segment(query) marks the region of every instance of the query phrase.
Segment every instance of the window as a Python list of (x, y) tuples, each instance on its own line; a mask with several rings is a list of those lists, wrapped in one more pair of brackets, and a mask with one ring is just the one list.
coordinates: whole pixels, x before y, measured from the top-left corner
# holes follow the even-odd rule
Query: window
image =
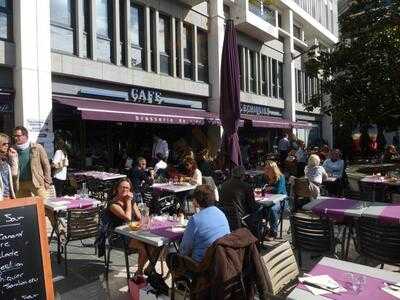
[(282, 16), (279, 12), (278, 17), (278, 27), (281, 28), (282, 28)]
[(140, 68), (144, 68), (144, 59), (145, 55), (144, 50), (144, 21), (143, 8), (132, 4), (130, 8), (130, 26), (129, 31), (130, 29), (131, 51), (131, 61), (130, 65), (134, 67)]
[(284, 99), (284, 94), (283, 77), (283, 64), (284, 63), (280, 62), (278, 64), (278, 76), (279, 74), (278, 81), (278, 89), (279, 97), (280, 99)]
[(181, 77), (180, 57), (181, 46), (180, 35), (179, 36), (180, 31), (179, 27), (180, 25), (180, 21), (177, 19), (175, 19), (175, 33), (176, 51), (176, 77)]
[(208, 82), (208, 37), (207, 32), (202, 30), (198, 30), (197, 34), (198, 56), (198, 79), (199, 81)]
[(268, 95), (267, 86), (267, 78), (266, 73), (267, 75), (268, 62), (267, 64), (268, 59), (266, 56), (262, 55), (261, 58), (262, 59), (261, 66), (261, 92), (262, 94), (267, 96)]
[(272, 97), (274, 98), (278, 98), (278, 94), (277, 96), (278, 91), (277, 90), (278, 86), (278, 82), (277, 65), (277, 61), (274, 59), (272, 59)]
[(12, 9), (12, 0), (0, 0), (0, 39), (5, 40), (12, 40), (12, 26), (13, 28), (12, 19), (13, 14)]
[(120, 0), (119, 7), (120, 13), (119, 11), (120, 19), (119, 29), (120, 37), (120, 46), (119, 50), (120, 64), (125, 66), (127, 58), (125, 46), (126, 44), (126, 39), (125, 32), (126, 34), (125, 25), (126, 19), (125, 4), (125, 0)]
[(189, 79), (193, 79), (193, 68), (192, 61), (193, 63), (192, 33), (192, 29), (189, 25), (185, 24), (184, 24), (183, 28), (182, 35), (184, 58), (184, 77)]
[(304, 91), (305, 89), (304, 103), (307, 103), (309, 99), (309, 83), (310, 79), (308, 75), (306, 74), (304, 74), (305, 78), (305, 87)]
[[(74, 54), (74, 33), (73, 10), (73, 0), (52, 0), (50, 9), (51, 29), (51, 48), (56, 51), (65, 52), (65, 53)], [(6, 1), (1, 1), (2, 5)], [(3, 32), (1, 32), (1, 37), (3, 37)]]
[(151, 65), (151, 69), (154, 73), (156, 71), (155, 68), (155, 54), (154, 56), (155, 50), (155, 44), (154, 37), (156, 36), (154, 23), (155, 21), (155, 15), (154, 10), (151, 9), (150, 12), (150, 49)]
[(170, 43), (171, 45), (170, 38), (170, 25), (169, 18), (166, 16), (161, 16), (160, 14), (159, 21), (159, 31), (158, 36), (160, 56), (160, 72), (166, 74), (170, 75)]
[(243, 48), (242, 46), (238, 46), (239, 65), (240, 69), (240, 76), (239, 74), (240, 80), (240, 88), (243, 92), (244, 90), (244, 79), (245, 81), (244, 72), (243, 59), (242, 54)]
[(255, 52), (251, 51), (249, 53), (249, 65), (250, 73), (249, 71), (250, 79), (249, 77), (250, 85), (250, 92), (255, 93), (257, 93), (256, 86), (256, 75), (255, 56)]
[(97, 21), (96, 19), (97, 32), (96, 55), (99, 60), (107, 62), (111, 62), (112, 52), (112, 17), (111, 19), (112, 13), (112, 4), (111, 0), (97, 0), (96, 5), (96, 13)]
[(81, 39), (81, 49), (80, 49), (82, 57), (88, 57), (91, 55), (90, 50), (88, 45), (90, 44), (90, 35), (88, 34), (90, 30), (90, 2), (88, 1), (81, 1), (79, 2), (82, 6), (81, 12), (83, 13), (82, 18), (84, 27), (83, 30), (83, 35)]
[(298, 38), (296, 39), (301, 39), (301, 28), (295, 25), (293, 25), (293, 33), (294, 37)]
[(325, 6), (325, 27), (328, 28), (329, 26), (329, 12), (328, 3), (326, 3)]

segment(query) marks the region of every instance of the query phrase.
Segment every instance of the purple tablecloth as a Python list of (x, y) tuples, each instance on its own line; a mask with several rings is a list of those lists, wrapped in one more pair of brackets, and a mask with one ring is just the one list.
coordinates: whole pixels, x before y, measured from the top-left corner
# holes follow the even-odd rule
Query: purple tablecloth
[(92, 207), (94, 203), (94, 200), (89, 198), (72, 198), (58, 197), (50, 201), (54, 202), (67, 201), (69, 202), (66, 205), (68, 209), (85, 208)]
[(173, 232), (170, 228), (178, 226), (178, 222), (165, 220), (165, 221), (152, 220), (151, 225), (150, 232), (169, 239), (169, 240), (174, 241), (179, 240), (183, 235), (183, 231), (181, 232)]
[(379, 220), (384, 223), (394, 223), (399, 224), (400, 222), (400, 203), (397, 203), (393, 204), (387, 204), (387, 207), (384, 208), (380, 216), (379, 215)]
[[(351, 289), (351, 283), (346, 282), (346, 274), (347, 272), (339, 269), (317, 264), (310, 273), (312, 275), (329, 275), (333, 279), (340, 285), (347, 289), (348, 292), (340, 293), (340, 295), (332, 294), (327, 294), (323, 295), (324, 297), (337, 300), (376, 300), (391, 300), (395, 298), (380, 289), (384, 286), (384, 281), (380, 279), (368, 276), (365, 276), (366, 280), (366, 284), (363, 286), (358, 294), (354, 294), (354, 293)], [(305, 285), (300, 284), (296, 287), (306, 290), (308, 290)]]
[(316, 205), (311, 209), (313, 213), (321, 216), (324, 215), (328, 216), (328, 217), (337, 221), (343, 221), (345, 217), (345, 210), (353, 208), (359, 205), (359, 201), (354, 200), (345, 198), (329, 198)]

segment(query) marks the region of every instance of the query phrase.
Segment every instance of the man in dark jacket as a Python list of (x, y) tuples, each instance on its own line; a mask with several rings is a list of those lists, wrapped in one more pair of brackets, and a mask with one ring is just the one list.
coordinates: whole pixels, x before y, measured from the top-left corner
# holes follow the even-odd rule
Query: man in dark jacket
[(245, 169), (242, 167), (235, 167), (232, 172), (232, 177), (222, 185), (221, 189), (220, 202), (225, 210), (229, 223), (231, 231), (235, 230), (243, 226), (241, 219), (246, 215), (250, 215), (250, 217), (246, 219), (245, 223), (249, 226), (253, 234), (257, 235), (255, 231), (255, 223), (258, 218), (258, 213), (260, 210), (260, 205), (255, 201), (253, 188), (247, 183), (243, 179), (245, 175)]

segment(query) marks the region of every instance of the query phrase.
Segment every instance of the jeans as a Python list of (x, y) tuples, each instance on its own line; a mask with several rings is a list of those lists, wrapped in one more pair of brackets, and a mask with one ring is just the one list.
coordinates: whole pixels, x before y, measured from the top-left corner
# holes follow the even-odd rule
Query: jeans
[(288, 206), (287, 200), (285, 200), (279, 204), (275, 204), (270, 208), (269, 219), (270, 228), (273, 234), (276, 235), (277, 235), (278, 229), (278, 225), (282, 214), (284, 210), (283, 208), (282, 210), (282, 204), (284, 209)]

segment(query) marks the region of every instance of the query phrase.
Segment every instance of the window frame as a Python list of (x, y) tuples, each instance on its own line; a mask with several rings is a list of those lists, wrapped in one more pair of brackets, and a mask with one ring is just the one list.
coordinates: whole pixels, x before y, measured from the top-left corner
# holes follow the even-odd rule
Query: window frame
[[(131, 8), (133, 7), (137, 8), (139, 12), (138, 15), (139, 20), (138, 24), (139, 32), (138, 30), (139, 38), (139, 44), (136, 44), (131, 41), (133, 41), (132, 36), (131, 23), (129, 24), (130, 46), (129, 48), (131, 53), (130, 58), (131, 56), (131, 61), (129, 62), (129, 66), (135, 69), (139, 69), (144, 70), (145, 68), (146, 63), (145, 40), (146, 40), (145, 33), (145, 14), (144, 7), (133, 2), (130, 2), (130, 7), (129, 12), (130, 16), (130, 20), (132, 19)], [(134, 49), (139, 50), (141, 53), (141, 66), (137, 66), (133, 64), (132, 59), (133, 59), (132, 50)]]
[[(78, 51), (75, 39), (77, 34), (76, 29), (76, 7), (77, 3), (76, 0), (67, 0), (69, 1), (71, 6), (70, 25), (68, 25), (65, 23), (60, 22), (52, 20), (51, 16), (50, 14), (50, 27), (53, 27), (71, 32), (72, 32), (72, 52), (59, 49), (56, 49), (51, 47), (51, 52), (69, 55), (76, 55)], [(50, 39), (52, 39), (52, 34), (50, 29)], [(3, 7), (0, 7), (0, 13), (2, 8)], [(51, 10), (50, 9), (50, 13), (51, 15)]]
[[(160, 58), (160, 74), (169, 75), (171, 75), (172, 68), (171, 59), (172, 58), (171, 51), (171, 21), (171, 17), (167, 15), (163, 14), (159, 14), (159, 20), (157, 37), (160, 42), (160, 20), (163, 19), (165, 23), (164, 24), (164, 41), (165, 45), (164, 46), (166, 51), (159, 51)], [(161, 66), (162, 62), (162, 58), (165, 58), (168, 63), (168, 68), (167, 66), (168, 71), (167, 73), (162, 71), (162, 67)]]
[[(200, 82), (203, 82), (208, 83), (209, 81), (209, 77), (208, 58), (208, 31), (197, 29), (197, 53), (198, 57), (197, 62), (197, 77)], [(199, 37), (200, 35), (204, 35), (204, 40), (206, 45), (205, 49), (206, 53), (205, 59), (206, 59), (205, 63), (201, 62), (199, 58), (201, 57), (200, 54), (201, 45)], [(203, 69), (203, 71), (206, 75), (206, 80), (201, 80), (199, 74), (200, 76), (200, 69)]]
[[(183, 57), (183, 61), (184, 65), (183, 70), (183, 78), (185, 79), (194, 80), (193, 72), (194, 74), (193, 49), (193, 33), (194, 27), (190, 25), (192, 24), (187, 23), (183, 23), (183, 27), (186, 32), (186, 38), (185, 45), (182, 45)], [(191, 70), (190, 74), (191, 74), (189, 78), (188, 76), (187, 78), (185, 68), (186, 70), (186, 66), (190, 66)], [(189, 58), (187, 58), (185, 54), (185, 46), (187, 48), (189, 44), (191, 49), (187, 49), (187, 51), (186, 52), (191, 54)]]
[[(108, 33), (108, 37), (103, 34), (98, 32), (98, 28), (97, 24), (98, 20), (97, 12), (96, 10), (96, 60), (107, 63), (114, 63), (113, 58), (114, 60), (113, 49), (113, 5), (112, 0), (106, 0), (107, 2), (107, 19)], [(100, 58), (97, 54), (99, 52), (98, 49), (99, 44), (98, 42), (99, 40), (106, 41), (111, 44), (110, 45), (110, 59), (108, 60), (103, 59), (105, 58)], [(96, 8), (98, 4), (96, 1)]]

